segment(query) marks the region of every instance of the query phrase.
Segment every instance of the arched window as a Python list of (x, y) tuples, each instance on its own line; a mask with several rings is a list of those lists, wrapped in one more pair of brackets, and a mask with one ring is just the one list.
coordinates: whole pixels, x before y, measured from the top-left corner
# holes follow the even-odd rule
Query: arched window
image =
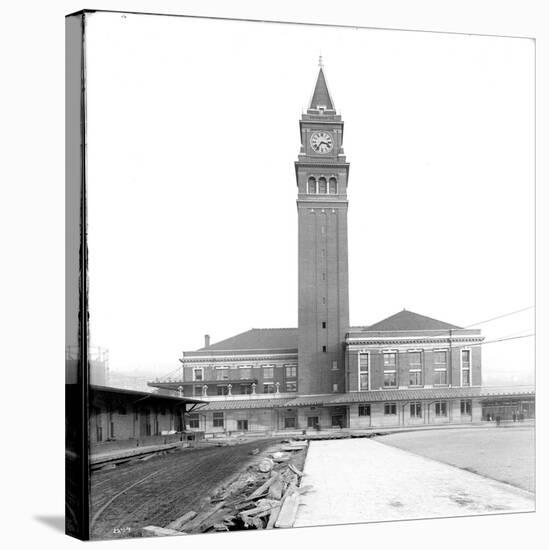
[(319, 184), (319, 194), (326, 194), (327, 192), (327, 183), (326, 178), (322, 177), (320, 177), (318, 182)]
[(329, 193), (332, 194), (337, 194), (337, 182), (335, 177), (331, 177), (329, 180)]
[(308, 188), (307, 192), (310, 194), (315, 194), (316, 192), (316, 180), (315, 178), (311, 176), (308, 180)]

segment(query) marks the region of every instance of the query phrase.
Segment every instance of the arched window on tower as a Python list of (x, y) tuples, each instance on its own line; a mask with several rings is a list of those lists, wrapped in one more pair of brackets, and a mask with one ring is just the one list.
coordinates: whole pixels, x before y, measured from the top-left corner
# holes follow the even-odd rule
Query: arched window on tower
[(335, 177), (331, 177), (329, 180), (329, 193), (332, 194), (337, 194), (337, 181)]
[(319, 194), (326, 194), (327, 192), (327, 183), (326, 178), (322, 177), (320, 177), (318, 182), (319, 184)]
[(311, 176), (308, 180), (308, 188), (307, 190), (308, 194), (316, 194), (316, 180), (315, 178)]

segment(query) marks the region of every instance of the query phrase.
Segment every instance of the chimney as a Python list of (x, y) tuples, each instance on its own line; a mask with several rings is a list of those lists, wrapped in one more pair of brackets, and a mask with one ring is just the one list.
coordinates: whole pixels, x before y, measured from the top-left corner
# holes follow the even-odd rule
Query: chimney
[(204, 337), (204, 347), (209, 347), (210, 345), (210, 336), (209, 334), (205, 334)]

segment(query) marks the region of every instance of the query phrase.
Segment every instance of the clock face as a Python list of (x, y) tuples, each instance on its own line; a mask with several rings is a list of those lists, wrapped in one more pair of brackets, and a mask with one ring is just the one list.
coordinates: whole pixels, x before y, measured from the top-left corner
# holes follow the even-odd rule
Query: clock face
[(322, 132), (316, 132), (311, 136), (310, 141), (312, 149), (316, 152), (321, 154), (330, 152), (333, 148), (333, 141), (332, 137), (329, 133), (321, 131)]

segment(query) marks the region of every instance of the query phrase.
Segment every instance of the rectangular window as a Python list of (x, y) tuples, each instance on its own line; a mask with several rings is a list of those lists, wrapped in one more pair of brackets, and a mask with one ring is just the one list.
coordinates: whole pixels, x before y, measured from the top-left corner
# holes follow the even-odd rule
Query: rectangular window
[(338, 385), (337, 383), (333, 383), (332, 387), (332, 391), (335, 392), (339, 391), (338, 390)]
[(196, 381), (202, 381), (203, 379), (203, 369), (201, 368), (195, 368), (197, 369), (193, 369), (193, 380)]
[(241, 394), (243, 394), (248, 395), (252, 393), (252, 385), (250, 384), (241, 384)]
[(238, 419), (237, 422), (237, 430), (244, 431), (248, 431), (248, 420), (246, 419)]
[(228, 395), (228, 385), (217, 385), (217, 395), (220, 396), (224, 395)]
[(325, 329), (326, 329), (326, 323), (324, 320), (322, 323), (322, 328)]
[(421, 352), (419, 351), (410, 351), (409, 353), (408, 351), (409, 368), (412, 369), (418, 369), (422, 367), (422, 361)]
[(387, 387), (396, 387), (397, 384), (396, 379), (396, 371), (392, 370), (390, 371), (385, 370), (387, 371), (384, 371), (384, 386)]
[(412, 402), (414, 403), (410, 403), (410, 416), (416, 418), (421, 418), (422, 416), (422, 410), (421, 403), (419, 402)]
[(296, 392), (297, 390), (297, 384), (296, 382), (288, 381), (285, 386), (286, 390), (286, 392)]
[(422, 371), (420, 370), (410, 370), (409, 373), (409, 385), (412, 386), (418, 386), (422, 385)]
[(193, 386), (193, 394), (195, 397), (199, 397), (202, 396), (202, 386), (200, 385), (197, 385)]
[(250, 379), (252, 376), (252, 369), (249, 367), (241, 367), (239, 370), (239, 377), (241, 380), (244, 379)]
[(214, 412), (213, 415), (213, 427), (224, 427), (224, 413), (222, 412)]
[(396, 353), (392, 352), (386, 352), (382, 355), (384, 356), (384, 367), (396, 367)]
[(435, 416), (442, 417), (446, 417), (447, 415), (447, 402), (443, 401), (439, 402), (435, 402)]
[(396, 415), (396, 403), (385, 403), (384, 406), (384, 414), (387, 415)]
[(435, 369), (433, 379), (433, 384), (436, 385), (447, 385), (447, 370), (445, 369)]
[(188, 422), (189, 428), (196, 429), (200, 428), (199, 427), (199, 414), (197, 413), (190, 413), (188, 417)]
[(307, 419), (307, 427), (310, 428), (314, 428), (317, 426), (319, 426), (319, 417), (317, 416), (309, 416)]
[(365, 391), (369, 390), (369, 353), (359, 353), (359, 391)]
[(273, 383), (264, 383), (263, 388), (263, 393), (266, 394), (271, 394), (275, 393), (275, 387)]
[(327, 347), (328, 346), (324, 345), (322, 347), (322, 352), (327, 352)]
[(462, 381), (461, 379), (462, 386), (471, 386), (470, 367), (470, 350), (461, 350), (461, 373)]
[(434, 361), (435, 365), (442, 365), (446, 366), (447, 362), (447, 351), (445, 350), (438, 350), (434, 352)]
[(285, 417), (284, 422), (284, 427), (287, 428), (296, 428), (296, 418), (294, 417)]
[(215, 369), (215, 374), (216, 380), (228, 380), (229, 378), (229, 369), (223, 368), (219, 368), (219, 367)]
[(362, 416), (371, 416), (371, 407), (368, 403), (367, 405), (359, 405), (358, 409), (358, 413), (359, 417)]
[(472, 405), (472, 404), (471, 400), (461, 400), (461, 414), (464, 415), (471, 415)]
[(264, 366), (263, 369), (263, 377), (266, 379), (273, 379), (274, 375), (274, 366), (272, 366), (268, 365), (270, 366)]
[(285, 368), (285, 374), (286, 378), (296, 378), (297, 374), (297, 367), (294, 365), (286, 365)]
[(337, 359), (336, 361), (332, 361), (332, 370), (338, 370), (338, 364)]

